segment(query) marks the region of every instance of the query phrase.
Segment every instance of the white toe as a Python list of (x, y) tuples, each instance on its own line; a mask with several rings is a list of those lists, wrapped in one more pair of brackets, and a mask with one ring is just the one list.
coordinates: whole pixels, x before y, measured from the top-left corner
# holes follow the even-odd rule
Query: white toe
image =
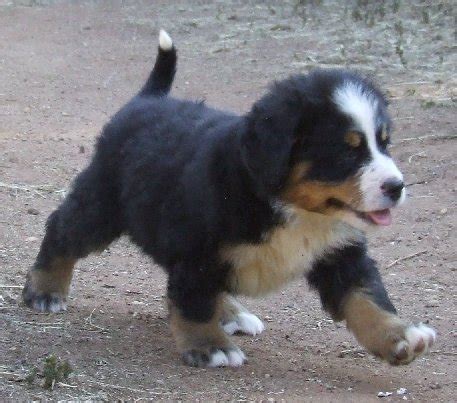
[(395, 354), (396, 356), (400, 354), (403, 350), (403, 355), (406, 351), (406, 353), (409, 357), (411, 355), (410, 350), (410, 345), (408, 341), (404, 340), (401, 341), (396, 344), (395, 349)]
[(244, 354), (241, 350), (237, 349), (238, 350), (232, 350), (228, 352), (228, 354), (229, 366), (234, 367), (239, 367), (243, 365), (243, 364), (246, 360), (246, 358)]
[(232, 335), (239, 331), (241, 331), (241, 329), (239, 325), (236, 321), (232, 321), (223, 325), (223, 328), (226, 333), (230, 335)]
[(66, 311), (67, 305), (65, 301), (61, 297), (56, 294), (51, 294), (52, 299), (49, 303), (42, 297), (35, 299), (32, 304), (33, 309), (40, 312), (46, 312), (57, 313), (62, 311)]
[[(417, 326), (413, 325), (406, 329), (405, 333), (406, 339), (408, 342), (412, 351), (417, 355), (425, 354), (429, 351), (434, 342), (436, 338), (436, 334), (435, 330), (421, 323)], [(420, 347), (423, 343), (424, 347), (421, 351)], [(415, 350), (419, 347), (419, 351)]]
[(45, 310), (45, 306), (44, 301), (40, 300), (33, 302), (33, 309), (40, 312), (44, 312)]
[(432, 328), (423, 324), (424, 323), (419, 323), (418, 328), (422, 331), (428, 336), (429, 343), (430, 347), (435, 341), (436, 339), (436, 331)]
[(244, 353), (239, 349), (234, 350), (230, 350), (227, 352), (220, 350), (215, 351), (217, 352), (212, 353), (210, 361), (207, 367), (223, 367), (227, 366), (234, 367), (241, 367), (246, 360)]
[(62, 311), (66, 311), (67, 309), (66, 303), (62, 301), (58, 301), (60, 302), (53, 302), (49, 304), (48, 310), (53, 313), (57, 313)]
[(210, 367), (223, 367), (228, 365), (229, 364), (229, 360), (225, 353), (220, 350), (218, 350), (214, 353), (212, 353), (210, 361), (208, 365)]
[(262, 322), (256, 315), (249, 313), (240, 313), (237, 318), (237, 321), (240, 325), (241, 331), (254, 336), (261, 333), (266, 328)]
[(236, 315), (235, 320), (227, 323), (223, 325), (224, 331), (231, 335), (237, 332), (240, 332), (254, 336), (260, 334), (265, 328), (265, 327), (261, 320), (257, 316), (247, 312), (241, 312)]

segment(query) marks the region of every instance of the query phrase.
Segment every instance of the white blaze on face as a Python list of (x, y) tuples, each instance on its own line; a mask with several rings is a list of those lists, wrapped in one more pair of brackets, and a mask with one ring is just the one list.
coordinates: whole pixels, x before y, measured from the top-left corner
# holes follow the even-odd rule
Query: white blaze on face
[[(366, 211), (371, 211), (380, 210), (392, 207), (392, 201), (383, 194), (381, 187), (386, 181), (395, 179), (399, 180), (403, 180), (403, 176), (393, 161), (390, 157), (380, 152), (377, 144), (376, 135), (376, 125), (378, 110), (378, 101), (375, 95), (364, 89), (361, 84), (349, 81), (346, 81), (343, 85), (336, 90), (334, 94), (334, 100), (340, 110), (351, 118), (356, 129), (364, 134), (371, 158), (360, 170), (360, 186), (363, 198), (361, 210)], [(404, 200), (405, 194), (404, 189), (401, 198), (396, 204), (400, 203)]]

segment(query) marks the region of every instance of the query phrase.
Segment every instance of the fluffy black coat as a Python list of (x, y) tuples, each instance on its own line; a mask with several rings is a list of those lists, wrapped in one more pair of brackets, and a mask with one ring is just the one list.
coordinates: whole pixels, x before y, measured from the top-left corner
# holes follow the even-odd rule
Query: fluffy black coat
[[(358, 169), (363, 162), (363, 155), (356, 161), (349, 158), (332, 158), (345, 152), (343, 141), (333, 141), (331, 148), (320, 133), (331, 130), (335, 138), (345, 125), (345, 118), (329, 100), (336, 85), (347, 79), (354, 80), (356, 76), (346, 71), (317, 71), (306, 76), (298, 75), (273, 85), (269, 93), (259, 100), (245, 116), (239, 116), (207, 107), (204, 103), (177, 99), (167, 96), (175, 73), (176, 51), (165, 52), (159, 48), (159, 56), (151, 76), (140, 92), (116, 114), (104, 128), (98, 140), (93, 161), (75, 180), (71, 193), (48, 221), (48, 230), (35, 266), (44, 268), (56, 256), (70, 256), (77, 259), (103, 247), (122, 234), (126, 234), (169, 273), (169, 295), (190, 320), (204, 321), (212, 316), (216, 296), (226, 289), (226, 276), (231, 267), (219, 260), (219, 251), (223, 245), (261, 242), (263, 235), (283, 221), (283, 214), (271, 204), (283, 189), (291, 167), (298, 161), (313, 160), (313, 167), (308, 178), (332, 181), (347, 177)], [(340, 301), (338, 287), (327, 284), (324, 291), (334, 296), (336, 306)], [(383, 98), (371, 84), (357, 77), (366, 86)], [(366, 249), (361, 245), (359, 254), (363, 260)], [(339, 161), (338, 169), (329, 161)], [(345, 289), (354, 285), (348, 279)], [(364, 277), (358, 270), (359, 284)], [(318, 277), (309, 278), (314, 286)], [(332, 120), (322, 118), (332, 113)]]

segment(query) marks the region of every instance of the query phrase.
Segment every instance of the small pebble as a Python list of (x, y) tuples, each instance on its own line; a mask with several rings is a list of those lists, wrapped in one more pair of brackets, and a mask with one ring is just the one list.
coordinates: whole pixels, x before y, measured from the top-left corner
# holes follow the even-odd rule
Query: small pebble
[(35, 215), (39, 215), (40, 212), (38, 212), (40, 211), (34, 208), (29, 208), (27, 211), (28, 214)]
[(403, 395), (407, 393), (408, 392), (406, 388), (399, 388), (396, 392), (397, 395)]

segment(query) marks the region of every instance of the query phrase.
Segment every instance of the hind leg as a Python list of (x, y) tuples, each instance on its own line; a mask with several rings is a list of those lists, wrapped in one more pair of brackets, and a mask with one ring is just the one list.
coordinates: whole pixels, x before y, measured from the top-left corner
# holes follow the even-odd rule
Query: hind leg
[(225, 295), (223, 303), (221, 321), (222, 326), (225, 332), (230, 335), (237, 333), (242, 333), (255, 336), (263, 332), (265, 327), (261, 320), (255, 315), (251, 313), (239, 302), (231, 295)]
[(118, 209), (113, 192), (109, 185), (109, 181), (103, 180), (89, 168), (77, 178), (73, 190), (59, 208), (51, 214), (47, 222), (45, 236), (42, 242), (40, 250), (33, 267), (29, 270), (23, 292), (23, 299), (26, 305), (38, 311), (45, 312), (57, 312), (66, 309), (66, 302), (71, 282), (74, 264), (77, 260), (105, 247), (121, 234), (120, 230)]
[(199, 265), (194, 262), (190, 264), (177, 264), (169, 271), (168, 296), (171, 329), (179, 351), (183, 360), (187, 365), (199, 367), (242, 366), (246, 359), (244, 353), (235, 345), (224, 331), (221, 325), (221, 317), (223, 308), (225, 273), (217, 268)]

